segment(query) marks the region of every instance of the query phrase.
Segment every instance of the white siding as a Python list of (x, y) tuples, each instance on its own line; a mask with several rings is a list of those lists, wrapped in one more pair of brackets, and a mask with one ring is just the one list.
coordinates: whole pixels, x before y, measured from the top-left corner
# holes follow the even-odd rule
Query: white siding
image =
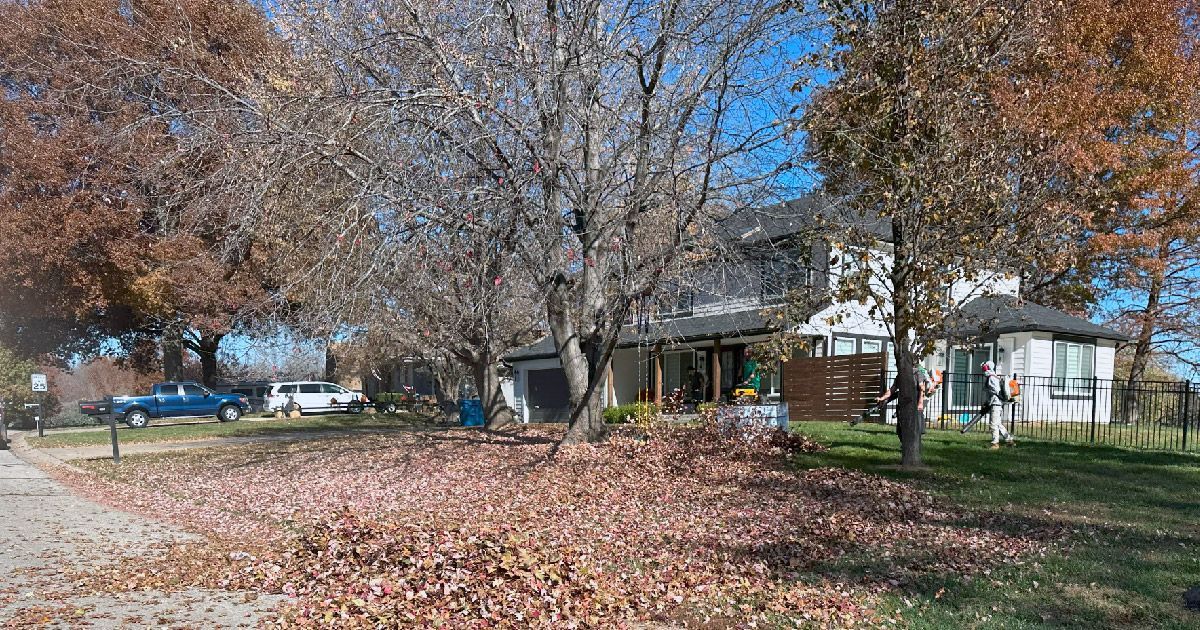
[(1116, 345), (1115, 342), (1107, 340), (1097, 340), (1095, 356), (1095, 376), (1099, 379), (1110, 379), (1114, 378)]
[(1106, 424), (1111, 421), (1112, 403), (1111, 381), (1114, 371), (1115, 343), (1107, 340), (1096, 340), (1094, 374), (1097, 380), (1095, 395), (1096, 407), (1093, 414), (1093, 400), (1091, 391), (1081, 392), (1081, 397), (1074, 398), (1055, 395), (1052, 385), (1054, 352), (1053, 334), (1034, 332), (1030, 342), (1032, 366), (1027, 375), (1032, 377), (1023, 393), (1025, 421), (1091, 422), (1093, 417), (1098, 424)]
[(1051, 333), (1033, 332), (1028, 345), (1028, 361), (1026, 375), (1037, 377), (1051, 377), (1053, 368), (1053, 339)]
[(693, 316), (703, 316), (752, 310), (763, 309), (763, 302), (757, 297), (750, 298), (746, 297), (740, 298), (732, 298), (711, 304), (695, 305), (692, 310)]
[(1011, 373), (1012, 372), (1022, 375), (1028, 374), (1028, 368), (1029, 343), (1032, 338), (1032, 333), (1016, 333), (1008, 335), (1003, 335), (1000, 337), (1001, 341), (1010, 340), (1012, 345), (1011, 352), (1011, 356), (1007, 360), (1010, 365), (1006, 366), (1006, 370)]
[(993, 295), (1019, 295), (1019, 277), (1003, 273), (990, 273), (970, 281), (964, 281), (956, 282), (951, 291), (951, 296), (956, 304), (962, 304), (978, 297)]
[(867, 305), (854, 302), (833, 305), (824, 309), (810, 319), (808, 323), (801, 324), (796, 327), (797, 332), (808, 335), (819, 335), (830, 339), (830, 348), (832, 348), (832, 336), (841, 333), (886, 337), (890, 336), (888, 329), (878, 320), (870, 316)]
[(514, 388), (514, 379), (510, 377), (502, 379), (501, 384), (502, 393), (508, 406), (516, 409), (516, 404)]

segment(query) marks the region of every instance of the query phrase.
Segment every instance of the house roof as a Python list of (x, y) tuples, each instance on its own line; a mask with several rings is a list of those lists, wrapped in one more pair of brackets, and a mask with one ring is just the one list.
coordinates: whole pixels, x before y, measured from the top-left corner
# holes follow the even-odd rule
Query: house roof
[(1015, 296), (991, 296), (977, 298), (963, 305), (959, 325), (951, 327), (960, 334), (998, 334), (1020, 332), (1040, 331), (1122, 341), (1129, 341), (1129, 337), (1115, 330), (1051, 308), (1027, 301), (1019, 301)]
[(719, 223), (726, 233), (726, 237), (735, 242), (754, 243), (772, 241), (794, 235), (807, 230), (819, 229), (832, 224), (847, 227), (856, 227), (868, 234), (885, 241), (891, 241), (891, 222), (886, 218), (858, 216), (845, 206), (836, 203), (826, 196), (814, 193), (782, 203), (769, 206), (739, 209)]
[[(625, 326), (618, 336), (618, 347), (632, 347), (642, 344), (653, 344), (661, 341), (682, 342), (763, 334), (778, 331), (758, 309), (742, 311), (703, 316), (687, 317), (651, 322), (648, 329), (640, 333), (635, 326)], [(505, 360), (510, 362), (558, 357), (552, 336), (547, 336), (534, 343), (518, 349), (506, 355)]]

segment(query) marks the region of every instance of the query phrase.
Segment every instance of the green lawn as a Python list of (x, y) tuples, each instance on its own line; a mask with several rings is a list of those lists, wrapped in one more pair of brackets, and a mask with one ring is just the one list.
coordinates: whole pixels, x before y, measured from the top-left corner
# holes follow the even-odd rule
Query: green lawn
[[(1048, 558), (994, 573), (987, 579), (970, 582), (933, 580), (909, 585), (906, 596), (889, 597), (888, 605), (905, 610), (904, 617), (916, 628), (1200, 628), (1200, 613), (1184, 610), (1182, 595), (1189, 586), (1200, 585), (1200, 457), (1189, 454), (1138, 451), (1107, 447), (1028, 440), (1011, 449), (987, 451), (988, 437), (933, 430), (926, 434), (924, 452), (928, 470), (915, 472), (898, 470), (898, 442), (893, 428), (867, 424), (852, 428), (843, 423), (794, 423), (793, 427), (831, 446), (828, 453), (797, 456), (801, 467), (842, 466), (905, 479), (966, 506), (1000, 512), (1007, 516), (1003, 527), (1018, 530), (1057, 521), (1072, 524), (1076, 531), (1065, 541), (1069, 548)], [(870, 558), (857, 558), (820, 570), (858, 574), (870, 569)]]
[[(338, 431), (409, 427), (415, 422), (424, 420), (422, 416), (400, 412), (400, 414), (343, 414), (308, 416), (298, 419), (278, 420), (272, 419), (266, 420), (246, 418), (241, 421), (232, 423), (207, 422), (184, 424), (168, 424), (166, 420), (152, 421), (149, 427), (134, 430), (118, 423), (118, 441), (123, 444), (202, 440), (211, 438), (235, 436), (265, 436), (301, 432)], [(27, 438), (28, 445), (40, 448), (75, 447), (110, 444), (110, 436), (107, 430), (48, 433), (45, 438)]]

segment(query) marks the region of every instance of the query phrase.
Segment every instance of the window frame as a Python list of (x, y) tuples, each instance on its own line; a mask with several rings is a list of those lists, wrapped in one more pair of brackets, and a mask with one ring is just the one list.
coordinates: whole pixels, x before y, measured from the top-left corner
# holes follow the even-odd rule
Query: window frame
[[(858, 354), (858, 338), (841, 336), (834, 335), (831, 350), (831, 356), (846, 356)], [(849, 341), (853, 346), (853, 350), (848, 353), (842, 353), (838, 352), (838, 343), (841, 341)]]
[[(1070, 337), (1054, 337), (1051, 343), (1051, 395), (1052, 399), (1080, 400), (1090, 400), (1093, 396), (1093, 385), (1096, 375), (1097, 346), (1094, 340)], [(1064, 371), (1069, 363), (1069, 352), (1072, 347), (1079, 348), (1078, 366), (1081, 371), (1086, 364), (1090, 376), (1074, 376), (1060, 375), (1060, 367), (1058, 356), (1060, 346), (1064, 347), (1064, 355), (1061, 367)], [(1090, 364), (1084, 361), (1085, 350), (1090, 350)], [(1066, 381), (1072, 381), (1069, 386)]]
[(764, 303), (774, 303), (786, 299), (789, 293), (797, 289), (811, 286), (811, 265), (801, 263), (803, 257), (801, 251), (789, 249), (759, 261), (759, 298)]

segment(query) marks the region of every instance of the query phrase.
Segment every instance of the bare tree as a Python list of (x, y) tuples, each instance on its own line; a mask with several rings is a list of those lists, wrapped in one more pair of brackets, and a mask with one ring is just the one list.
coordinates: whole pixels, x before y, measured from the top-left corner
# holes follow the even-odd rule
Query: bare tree
[[(788, 161), (786, 114), (797, 98), (789, 92), (794, 70), (783, 52), (805, 35), (803, 15), (766, 0), (737, 3), (709, 0), (535, 2), (517, 1), (372, 2), (315, 7), (305, 2), (278, 2), (271, 11), (306, 67), (322, 80), (288, 84), (271, 103), (269, 132), (277, 157), (295, 168), (325, 169), (343, 180), (353, 202), (332, 207), (326, 219), (354, 229), (385, 227), (389, 246), (406, 230), (439, 240), (462, 234), (459, 244), (488, 242), (487, 227), (505, 226), (495, 245), (510, 257), (508, 263), (536, 287), (568, 381), (573, 420), (564, 442), (604, 439), (606, 432), (600, 409), (600, 386), (632, 302), (659, 289), (662, 278), (678, 269), (688, 247), (703, 247), (712, 222), (741, 207), (763, 203)], [(493, 309), (511, 308), (503, 298), (489, 297)], [(436, 256), (453, 256), (454, 249), (438, 248)]]

